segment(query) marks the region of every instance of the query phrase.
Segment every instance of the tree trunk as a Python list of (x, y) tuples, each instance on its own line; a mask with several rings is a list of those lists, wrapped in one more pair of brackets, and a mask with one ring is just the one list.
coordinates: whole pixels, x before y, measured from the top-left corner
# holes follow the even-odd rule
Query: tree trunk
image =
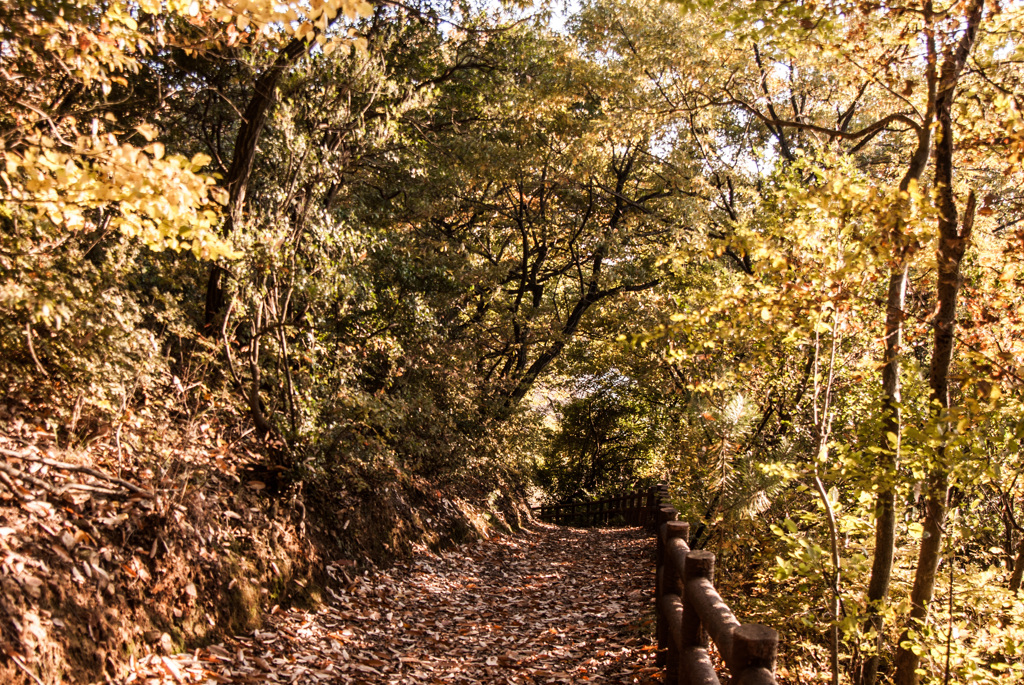
[[(953, 187), (953, 155), (952, 106), (958, 79), (975, 39), (984, 8), (983, 0), (971, 0), (965, 12), (965, 29), (955, 50), (950, 50), (943, 62), (935, 108), (939, 134), (935, 149), (935, 183), (938, 195), (937, 301), (938, 307), (934, 322), (934, 335), (929, 381), (936, 422), (946, 420), (950, 406), (949, 371), (952, 355), (957, 300), (961, 282), (961, 263), (972, 232), (976, 200), (973, 190), (968, 196), (962, 224), (959, 219)], [(894, 682), (898, 685), (917, 685), (920, 656), (902, 645), (910, 636), (908, 631), (926, 623), (933, 594), (942, 546), (942, 536), (949, 499), (947, 454), (944, 446), (939, 446), (928, 477), (922, 538), (911, 596), (910, 623), (901, 637), (895, 661), (896, 667)]]
[[(885, 328), (885, 344), (882, 373), (884, 418), (877, 476), (879, 485), (875, 507), (876, 524), (874, 549), (871, 573), (867, 594), (867, 607), (868, 619), (864, 629), (875, 633), (875, 652), (865, 660), (861, 677), (861, 685), (875, 685), (882, 646), (883, 619), (880, 611), (887, 597), (894, 558), (896, 518), (895, 507), (895, 482), (901, 436), (899, 357), (901, 346), (903, 311), (908, 273), (905, 263), (902, 268), (894, 268), (890, 275)], [(895, 440), (889, 439), (888, 434), (895, 435)]]
[[(864, 662), (860, 676), (860, 685), (875, 685), (883, 642), (884, 621), (881, 612), (888, 594), (894, 560), (896, 519), (895, 504), (895, 482), (899, 460), (901, 433), (900, 355), (901, 351), (905, 298), (909, 272), (905, 249), (900, 247), (890, 274), (887, 296), (882, 376), (883, 396), (883, 420), (878, 469), (879, 487), (875, 505), (876, 528), (872, 567), (866, 599), (868, 618), (864, 627), (866, 632), (875, 632), (875, 650)], [(922, 124), (918, 131), (918, 144), (899, 187), (902, 192), (908, 191), (912, 183), (918, 182), (927, 164), (931, 149), (931, 128), (934, 117), (935, 86), (934, 65), (928, 68), (929, 104)], [(899, 245), (903, 236), (902, 226), (897, 225), (894, 230), (894, 243)], [(889, 434), (896, 436), (894, 441), (889, 438)]]
[(1020, 590), (1024, 576), (1024, 540), (1022, 540), (1019, 545), (1014, 563), (1011, 577), (1009, 583), (1009, 590), (1015, 593)]
[[(234, 145), (231, 164), (224, 182), (229, 194), (225, 223), (221, 231), (225, 237), (230, 237), (236, 226), (243, 222), (246, 196), (259, 140), (274, 102), (277, 86), (284, 72), (304, 54), (310, 44), (303, 40), (294, 39), (281, 50), (273, 64), (259, 76), (254, 85), (253, 94), (245, 110)], [(204, 329), (210, 329), (225, 303), (224, 290), (225, 269), (216, 264), (212, 264), (208, 278), (204, 316)]]

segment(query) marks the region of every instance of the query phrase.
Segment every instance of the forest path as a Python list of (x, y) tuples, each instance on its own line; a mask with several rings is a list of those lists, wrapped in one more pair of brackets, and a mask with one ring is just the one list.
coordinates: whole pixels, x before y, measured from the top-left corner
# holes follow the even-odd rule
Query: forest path
[(330, 594), (330, 600), (317, 611), (281, 610), (268, 617), (267, 630), (173, 657), (149, 657), (140, 662), (135, 682), (308, 683), (653, 683), (661, 671), (654, 666), (653, 617), (649, 598), (653, 582), (652, 541), (639, 529), (574, 529), (538, 524), (532, 531), (492, 537), (439, 555), (423, 555), (375, 575), (360, 576)]

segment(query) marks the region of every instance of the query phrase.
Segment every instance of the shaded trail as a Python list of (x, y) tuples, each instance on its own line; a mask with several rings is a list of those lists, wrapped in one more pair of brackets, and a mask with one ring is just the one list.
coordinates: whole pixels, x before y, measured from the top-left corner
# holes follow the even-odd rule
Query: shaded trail
[(466, 545), (439, 556), (425, 555), (373, 576), (345, 577), (343, 569), (332, 569), (342, 589), (332, 586), (324, 606), (316, 611), (279, 611), (268, 618), (267, 629), (187, 654), (166, 657), (150, 656), (140, 661), (134, 682), (313, 683), (559, 683), (564, 682), (653, 683), (661, 670), (654, 667), (653, 618), (650, 601), (653, 582), (652, 541), (639, 529), (574, 529), (538, 524), (534, 530)]

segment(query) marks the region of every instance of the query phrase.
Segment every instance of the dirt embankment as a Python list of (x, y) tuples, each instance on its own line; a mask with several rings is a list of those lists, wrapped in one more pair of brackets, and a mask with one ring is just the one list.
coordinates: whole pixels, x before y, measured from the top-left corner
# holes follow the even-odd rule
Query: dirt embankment
[(474, 495), (446, 493), (397, 471), (373, 474), (377, 483), (357, 489), (296, 483), (264, 468), (266, 447), (248, 435), (239, 435), (232, 416), (206, 422), (177, 420), (171, 415), (131, 416), (117, 426), (89, 426), (84, 438), (65, 439), (28, 406), (12, 401), (0, 403), (0, 682), (84, 683), (120, 680), (147, 654), (176, 652), (256, 629), (274, 607), (319, 605), (329, 565), (347, 574), (408, 556), (416, 546), (438, 549), (481, 534), (493, 523), (516, 526), (522, 513), (508, 498), (498, 498), (505, 511), (486, 511), (472, 501)]

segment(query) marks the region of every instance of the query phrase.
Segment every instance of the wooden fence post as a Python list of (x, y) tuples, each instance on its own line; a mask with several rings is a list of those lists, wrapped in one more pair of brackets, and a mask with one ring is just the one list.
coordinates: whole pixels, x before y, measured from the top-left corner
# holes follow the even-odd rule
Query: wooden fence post
[(658, 524), (657, 519), (657, 490), (655, 486), (648, 489), (647, 504), (645, 510), (645, 526), (648, 530), (652, 530), (656, 533)]
[(715, 555), (708, 551), (696, 550), (687, 553), (682, 582), (684, 589), (683, 595), (682, 638), (682, 648), (695, 647), (707, 648), (708, 642), (708, 637), (701, 624), (701, 620), (685, 588), (691, 580), (698, 578), (704, 578), (713, 583), (714, 573)]
[[(676, 684), (679, 679), (681, 645), (677, 640), (673, 630), (669, 624), (673, 619), (669, 616), (663, 616), (664, 610), (659, 596), (658, 615), (665, 627), (665, 660), (666, 670), (664, 682), (672, 685)], [(662, 596), (671, 594), (682, 597), (683, 593), (682, 579), (678, 571), (666, 557), (662, 579)], [(665, 523), (664, 528), (665, 535), (663, 550), (667, 551), (668, 546), (673, 539), (681, 539), (684, 543), (688, 540), (689, 532), (689, 523), (671, 520)], [(659, 649), (661, 644), (659, 640)]]
[[(665, 551), (665, 537), (662, 533), (662, 527), (670, 521), (674, 521), (678, 514), (673, 507), (666, 505), (659, 507), (656, 522), (656, 541), (657, 554), (655, 600), (656, 607), (660, 605), (661, 598), (665, 593), (666, 558)], [(667, 622), (661, 611), (657, 611), (657, 632), (658, 650), (656, 660), (657, 665), (662, 666), (666, 665), (666, 660), (668, 641), (668, 629)]]
[(778, 648), (778, 633), (773, 629), (762, 625), (745, 624), (740, 626), (733, 632), (732, 655), (736, 668), (731, 681), (734, 685), (759, 685), (775, 682), (774, 677)]

